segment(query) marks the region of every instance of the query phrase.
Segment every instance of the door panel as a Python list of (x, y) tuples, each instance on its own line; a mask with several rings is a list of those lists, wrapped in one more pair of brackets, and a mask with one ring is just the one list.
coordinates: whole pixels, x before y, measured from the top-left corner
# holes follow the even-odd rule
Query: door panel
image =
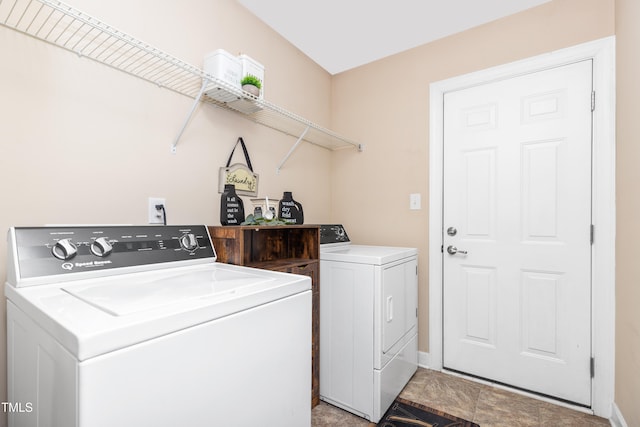
[[(445, 94), (444, 139), (444, 229), (456, 227), (455, 235), (444, 234), (444, 367), (586, 405), (591, 403), (590, 359), (591, 355), (591, 254), (590, 235), (591, 213), (591, 60)], [(452, 255), (445, 250), (451, 245), (460, 251)]]
[(522, 303), (523, 347), (521, 351), (559, 359), (558, 354), (558, 323), (557, 319), (558, 307), (558, 291), (562, 287), (561, 275), (535, 272), (523, 272), (522, 282)]
[(471, 341), (477, 344), (482, 344), (495, 348), (496, 326), (495, 310), (494, 303), (495, 305), (496, 278), (495, 269), (490, 268), (464, 267), (466, 291), (466, 299), (465, 303), (466, 313), (465, 325), (466, 329), (465, 340)]
[(383, 291), (382, 300), (384, 316), (382, 320), (383, 329), (382, 330), (382, 351), (385, 353), (402, 337), (405, 331), (405, 302), (406, 298), (405, 293), (405, 279), (404, 266), (401, 264), (383, 269)]
[(409, 260), (383, 268), (382, 293), (382, 351), (386, 354), (417, 322), (416, 314), (417, 294), (417, 260)]
[(557, 203), (559, 190), (558, 185), (559, 149), (562, 145), (562, 141), (546, 141), (527, 144), (523, 148), (523, 226), (523, 240), (528, 241), (539, 239), (544, 240), (557, 237), (558, 223), (558, 208)]
[(491, 239), (495, 228), (495, 212), (493, 208), (495, 205), (495, 180), (496, 176), (495, 165), (496, 153), (494, 149), (485, 149), (487, 150), (473, 151), (465, 153), (466, 184), (467, 204), (465, 209), (466, 213), (467, 234), (472, 237)]

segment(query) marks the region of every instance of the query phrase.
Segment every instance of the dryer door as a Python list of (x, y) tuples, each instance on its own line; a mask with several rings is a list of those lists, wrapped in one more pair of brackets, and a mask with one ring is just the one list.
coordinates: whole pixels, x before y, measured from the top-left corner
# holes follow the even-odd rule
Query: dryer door
[(388, 265), (383, 267), (382, 276), (382, 297), (381, 301), (382, 325), (382, 352), (386, 353), (408, 332), (417, 326), (417, 261), (415, 257), (401, 262)]

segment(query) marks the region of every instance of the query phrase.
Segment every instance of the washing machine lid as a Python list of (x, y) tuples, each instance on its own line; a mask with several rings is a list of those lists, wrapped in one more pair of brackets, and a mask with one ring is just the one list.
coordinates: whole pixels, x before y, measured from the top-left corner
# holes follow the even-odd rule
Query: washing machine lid
[(119, 275), (111, 277), (20, 288), (7, 285), (4, 290), (8, 300), (8, 310), (18, 309), (51, 335), (80, 361), (156, 338), (282, 299), (311, 289), (311, 281), (309, 277), (218, 263), (204, 265), (173, 268)]
[(197, 298), (216, 298), (243, 293), (249, 296), (256, 291), (268, 287), (274, 282), (275, 278), (266, 276), (250, 271), (231, 271), (224, 269), (208, 269), (203, 270), (157, 274), (131, 280), (124, 280), (117, 278), (111, 278), (103, 281), (78, 284), (76, 283), (61, 287), (62, 290), (91, 305), (114, 316), (123, 316), (141, 312)]
[(417, 248), (382, 246), (376, 246), (347, 244), (343, 245), (329, 246), (323, 245), (320, 252), (320, 260), (377, 265), (382, 265), (417, 255)]

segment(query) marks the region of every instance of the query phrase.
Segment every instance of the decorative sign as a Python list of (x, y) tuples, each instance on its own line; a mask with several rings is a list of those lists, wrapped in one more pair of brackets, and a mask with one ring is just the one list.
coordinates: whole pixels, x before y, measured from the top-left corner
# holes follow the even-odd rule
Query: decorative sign
[(237, 163), (228, 167), (220, 168), (219, 185), (219, 192), (224, 192), (224, 186), (230, 184), (235, 186), (236, 193), (249, 196), (257, 196), (258, 191), (258, 175), (253, 172), (244, 164)]
[(284, 192), (282, 200), (280, 200), (279, 205), (279, 218), (283, 220), (287, 221), (291, 224), (304, 224), (304, 217), (302, 205), (293, 199), (291, 192)]
[(233, 186), (228, 184), (225, 188), (221, 196), (221, 200), (220, 219), (221, 225), (239, 225), (245, 220), (244, 211), (244, 207), (242, 199), (237, 195)]
[[(219, 193), (223, 193), (225, 189), (225, 185), (234, 185), (237, 194), (256, 197), (258, 193), (258, 174), (254, 173), (247, 149), (243, 139), (239, 137), (231, 152), (225, 167), (221, 167), (219, 171)], [(246, 165), (238, 163), (230, 165), (235, 149), (240, 142), (245, 157)]]

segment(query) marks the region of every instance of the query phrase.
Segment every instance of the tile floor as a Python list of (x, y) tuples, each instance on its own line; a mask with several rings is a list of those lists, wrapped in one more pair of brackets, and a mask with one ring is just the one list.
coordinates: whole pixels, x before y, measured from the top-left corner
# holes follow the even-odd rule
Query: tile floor
[[(477, 423), (482, 427), (543, 427), (553, 426), (582, 427), (609, 426), (608, 420), (586, 414), (549, 403), (439, 372), (420, 368), (401, 393), (401, 397)], [(366, 427), (370, 425), (368, 421), (322, 402), (312, 410), (312, 427), (334, 426), (339, 427)]]

